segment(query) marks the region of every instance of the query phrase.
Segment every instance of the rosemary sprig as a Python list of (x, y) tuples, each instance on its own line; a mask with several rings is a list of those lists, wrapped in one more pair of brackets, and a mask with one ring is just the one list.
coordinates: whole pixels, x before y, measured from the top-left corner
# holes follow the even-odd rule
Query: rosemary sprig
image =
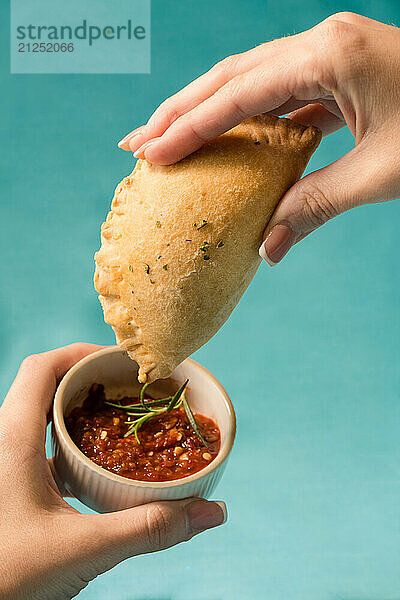
[(147, 408), (145, 407), (144, 398), (144, 394), (146, 390), (149, 385), (149, 383), (145, 383), (142, 387), (141, 389), (139, 398), (142, 408)]
[(166, 404), (164, 403), (171, 401), (172, 397), (162, 399), (149, 401), (145, 401), (145, 409), (140, 404), (137, 403), (129, 405), (123, 405), (119, 403), (115, 403), (108, 401), (105, 402), (107, 405), (124, 410), (146, 410), (147, 413), (147, 407), (153, 407), (162, 406)]
[(208, 444), (202, 435), (199, 428), (194, 416), (194, 415), (189, 406), (185, 398), (183, 398), (183, 406), (187, 417), (192, 428), (203, 444), (204, 446), (208, 448)]
[(162, 414), (171, 412), (174, 409), (176, 409), (183, 405), (187, 417), (192, 428), (203, 444), (207, 447), (209, 446), (203, 437), (193, 414), (188, 404), (184, 394), (188, 381), (187, 379), (174, 395), (162, 399), (156, 400), (145, 401), (145, 392), (150, 383), (145, 383), (140, 390), (139, 398), (139, 402), (134, 404), (124, 405), (115, 402), (105, 401), (106, 405), (125, 411), (129, 419), (133, 419), (124, 422), (130, 426), (123, 437), (128, 437), (133, 434), (140, 445), (138, 433), (141, 427), (148, 421)]
[(144, 402), (144, 394), (149, 384), (144, 384), (140, 393), (140, 404), (141, 408), (147, 411), (145, 414), (141, 413), (138, 414), (134, 412), (132, 414), (132, 409), (128, 412), (129, 416), (137, 417), (133, 422), (129, 421), (127, 422), (130, 426), (124, 437), (129, 437), (133, 432), (138, 443), (141, 444), (138, 436), (138, 432), (142, 425), (151, 419), (161, 414), (170, 412), (174, 408), (178, 408), (182, 402), (181, 398), (184, 390), (189, 380), (186, 380), (172, 398), (167, 398), (167, 407), (164, 402), (164, 406), (160, 406), (159, 408), (149, 407), (147, 403)]
[(187, 385), (188, 381), (187, 379), (178, 390), (172, 398), (167, 407), (166, 410), (167, 413), (171, 412), (174, 408), (177, 408), (177, 406), (182, 396), (182, 400), (179, 405), (181, 404), (184, 398), (183, 393)]
[(140, 441), (138, 435), (138, 431), (143, 424), (147, 421), (151, 419), (153, 415), (150, 413), (146, 413), (146, 414), (140, 417), (140, 418), (133, 422), (125, 422), (130, 424), (129, 430), (125, 433), (124, 437), (127, 437), (134, 433), (136, 440), (140, 445)]

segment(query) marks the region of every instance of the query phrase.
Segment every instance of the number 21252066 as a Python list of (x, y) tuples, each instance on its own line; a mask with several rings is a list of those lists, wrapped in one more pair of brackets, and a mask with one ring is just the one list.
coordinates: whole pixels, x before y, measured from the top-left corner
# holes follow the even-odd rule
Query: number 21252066
[(39, 42), (29, 43), (22, 42), (18, 44), (18, 52), (22, 52), (41, 53), (46, 52), (50, 53), (55, 52), (74, 52), (74, 43), (53, 43), (47, 42), (37, 43)]

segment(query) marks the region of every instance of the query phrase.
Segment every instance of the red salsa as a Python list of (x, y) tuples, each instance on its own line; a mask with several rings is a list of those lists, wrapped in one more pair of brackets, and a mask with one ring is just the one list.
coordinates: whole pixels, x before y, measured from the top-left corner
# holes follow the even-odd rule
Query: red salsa
[[(159, 415), (146, 422), (138, 432), (139, 444), (134, 434), (124, 437), (129, 428), (127, 413), (122, 410), (107, 405), (103, 386), (95, 384), (91, 388), (82, 406), (74, 408), (66, 419), (67, 430), (77, 447), (96, 464), (116, 474), (132, 479), (143, 481), (168, 481), (180, 479), (199, 471), (208, 465), (217, 456), (220, 446), (220, 430), (214, 421), (202, 415), (194, 415), (200, 431), (207, 444), (207, 448), (192, 428), (182, 406), (167, 413)], [(118, 401), (123, 405), (129, 405), (139, 402), (138, 398), (125, 397)]]

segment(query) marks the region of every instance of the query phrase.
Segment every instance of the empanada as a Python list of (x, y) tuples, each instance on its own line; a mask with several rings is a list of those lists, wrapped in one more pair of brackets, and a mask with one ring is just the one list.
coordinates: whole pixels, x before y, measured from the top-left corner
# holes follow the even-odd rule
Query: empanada
[(95, 285), (103, 307), (105, 321), (113, 327), (117, 341), (139, 365), (139, 382), (168, 377), (177, 365), (211, 338), (228, 318), (252, 279), (260, 263), (258, 250), (265, 227), (281, 197), (302, 174), (310, 157), (320, 142), (321, 134), (315, 127), (304, 127), (289, 120), (260, 115), (244, 122), (173, 166), (158, 166), (139, 159), (133, 172), (118, 185), (107, 220), (102, 226), (102, 247), (96, 255)]

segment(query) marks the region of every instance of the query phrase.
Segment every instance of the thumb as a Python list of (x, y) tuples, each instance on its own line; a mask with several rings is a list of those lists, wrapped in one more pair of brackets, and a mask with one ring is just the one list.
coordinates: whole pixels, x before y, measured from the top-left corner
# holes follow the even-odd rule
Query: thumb
[(312, 231), (316, 229), (334, 217), (356, 206), (375, 201), (384, 195), (383, 171), (371, 144), (367, 147), (361, 142), (356, 148), (335, 162), (306, 176), (289, 189), (282, 199), (275, 211), (264, 234), (264, 240), (259, 250), (260, 257), (273, 266), (279, 263), (293, 245)]
[(117, 512), (100, 515), (76, 515), (77, 522), (74, 536), (74, 545), (76, 556), (74, 562), (78, 563), (81, 576), (89, 580), (110, 569), (123, 560), (138, 555), (163, 550), (180, 542), (189, 540), (195, 535), (208, 529), (224, 524), (227, 518), (227, 510), (224, 502), (217, 502), (191, 498), (184, 500), (153, 503)]

